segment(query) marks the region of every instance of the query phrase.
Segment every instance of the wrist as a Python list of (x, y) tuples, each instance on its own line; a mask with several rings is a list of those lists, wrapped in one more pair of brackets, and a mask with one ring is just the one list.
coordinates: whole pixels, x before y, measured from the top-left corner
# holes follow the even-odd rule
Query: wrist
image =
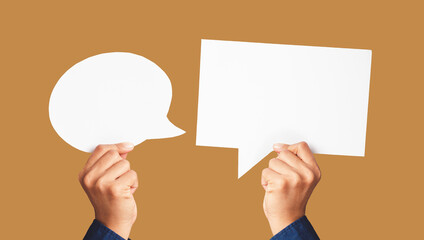
[(100, 222), (105, 226), (120, 236), (125, 239), (128, 239), (131, 231), (132, 227), (133, 224), (127, 223), (121, 223), (113, 222), (103, 221), (100, 219), (96, 219)]
[(269, 225), (271, 230), (272, 234), (275, 235), (294, 222), (298, 219), (302, 217), (303, 215), (299, 216), (281, 217), (272, 218), (268, 218)]

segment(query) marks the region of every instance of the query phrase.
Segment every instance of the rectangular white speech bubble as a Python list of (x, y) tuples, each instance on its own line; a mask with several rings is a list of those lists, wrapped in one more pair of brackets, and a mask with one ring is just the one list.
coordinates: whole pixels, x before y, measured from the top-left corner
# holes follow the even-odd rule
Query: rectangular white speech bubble
[(364, 156), (371, 66), (371, 50), (274, 44), (213, 40), (202, 40), (196, 145), (203, 146), (238, 148), (239, 154), (238, 174), (240, 178), (272, 150), (272, 144), (279, 142), (288, 144), (303, 141), (307, 141), (314, 153), (356, 156)]

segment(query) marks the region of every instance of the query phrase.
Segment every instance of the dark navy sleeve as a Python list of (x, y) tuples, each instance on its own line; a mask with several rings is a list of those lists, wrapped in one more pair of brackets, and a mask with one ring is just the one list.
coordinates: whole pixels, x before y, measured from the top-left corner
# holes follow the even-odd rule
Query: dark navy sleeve
[(120, 236), (110, 229), (105, 226), (100, 222), (95, 219), (89, 228), (83, 240), (126, 240)]
[(320, 239), (309, 221), (306, 216), (303, 216), (282, 230), (271, 238), (271, 240), (318, 240)]

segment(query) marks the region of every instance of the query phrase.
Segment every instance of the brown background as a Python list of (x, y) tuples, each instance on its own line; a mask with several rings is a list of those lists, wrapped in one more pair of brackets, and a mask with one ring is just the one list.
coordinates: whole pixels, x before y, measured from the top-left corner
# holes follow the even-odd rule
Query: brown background
[(171, 78), (174, 96), (168, 118), (188, 133), (176, 138), (148, 141), (138, 146), (129, 156), (133, 168), (141, 174), (141, 187), (136, 195), (140, 212), (132, 233), (133, 239), (268, 239), (271, 235), (261, 208), (263, 193), (260, 183), (260, 172), (268, 164), (265, 159), (237, 182), (237, 149), (195, 147), (200, 45), (201, 38), (338, 47), (373, 49), (373, 56), (366, 153), (366, 158), (316, 155), (324, 176), (312, 197), (306, 212), (322, 239), (416, 239), (422, 234), (423, 196), (423, 113), (423, 27), (422, 6), (411, 0), (396, 4), (391, 1), (249, 1), (183, 1), (18, 1), (2, 2), (0, 7), (1, 77), (1, 228), (1, 239), (81, 239), (93, 219), (93, 211), (77, 180), (77, 174), (89, 155), (69, 146), (57, 136), (50, 124), (48, 116), (48, 103), (51, 91), (59, 78), (73, 64), (95, 54), (113, 51), (127, 51), (143, 55), (158, 64)]

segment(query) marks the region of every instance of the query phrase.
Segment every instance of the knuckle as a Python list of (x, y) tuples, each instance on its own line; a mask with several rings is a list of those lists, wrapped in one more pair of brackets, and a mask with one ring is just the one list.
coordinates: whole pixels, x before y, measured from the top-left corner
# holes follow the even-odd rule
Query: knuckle
[(300, 148), (307, 148), (308, 146), (308, 144), (304, 141), (302, 141), (298, 143)]
[(272, 158), (269, 162), (269, 164), (268, 164), (270, 168), (271, 168), (275, 167), (278, 163), (278, 161), (281, 161), (276, 158)]
[(97, 146), (95, 150), (96, 151), (102, 151), (106, 150), (107, 147), (105, 146), (107, 145), (101, 144)]
[(291, 182), (295, 185), (297, 186), (298, 185), (302, 183), (302, 179), (299, 173), (295, 172), (291, 172)]
[(286, 154), (289, 150), (286, 148), (282, 148), (284, 149), (281, 149), (280, 153)]
[(130, 170), (129, 173), (130, 174), (132, 178), (137, 178), (138, 177), (137, 173), (133, 170)]
[(287, 183), (286, 179), (282, 177), (278, 177), (278, 178), (273, 179), (273, 182), (276, 188), (279, 190), (285, 189), (287, 185)]
[(316, 176), (317, 182), (319, 182), (321, 180), (322, 176), (321, 171), (318, 169)]
[(105, 153), (110, 156), (114, 156), (118, 153), (117, 152), (116, 150), (111, 150), (113, 149), (109, 150)]
[(304, 175), (305, 182), (308, 184), (311, 184), (315, 182), (316, 178), (315, 174), (312, 172), (314, 171), (312, 171), (308, 169), (309, 170), (305, 170)]
[(104, 178), (100, 177), (96, 182), (94, 186), (95, 188), (96, 189), (100, 191), (103, 191), (105, 188), (105, 182)]
[(120, 189), (121, 189), (119, 185), (117, 184), (112, 184), (109, 188), (109, 192), (112, 197), (116, 197), (120, 196), (120, 191), (121, 193)]
[(120, 157), (120, 155), (117, 150), (112, 150), (112, 156), (115, 157)]
[(122, 163), (120, 164), (124, 164), (123, 165), (125, 169), (130, 169), (131, 165), (129, 161), (125, 159), (121, 160)]
[(90, 173), (85, 174), (87, 175), (82, 176), (81, 181), (82, 185), (88, 188), (90, 188), (92, 185), (92, 177)]
[(291, 151), (286, 148), (285, 148), (281, 150), (279, 154), (279, 157), (286, 158), (284, 157), (288, 157), (287, 156), (290, 152)]
[(281, 147), (282, 145), (282, 149), (286, 149), (291, 145), (287, 144), (282, 144)]
[(109, 158), (114, 159), (118, 158), (120, 157), (119, 153), (115, 150), (108, 150), (105, 155), (106, 156)]
[(268, 172), (268, 168), (264, 168), (262, 171), (262, 176), (265, 176), (263, 177), (267, 176)]
[(273, 175), (271, 175), (272, 171), (271, 168), (266, 168), (262, 170), (262, 174), (264, 177), (269, 178)]

